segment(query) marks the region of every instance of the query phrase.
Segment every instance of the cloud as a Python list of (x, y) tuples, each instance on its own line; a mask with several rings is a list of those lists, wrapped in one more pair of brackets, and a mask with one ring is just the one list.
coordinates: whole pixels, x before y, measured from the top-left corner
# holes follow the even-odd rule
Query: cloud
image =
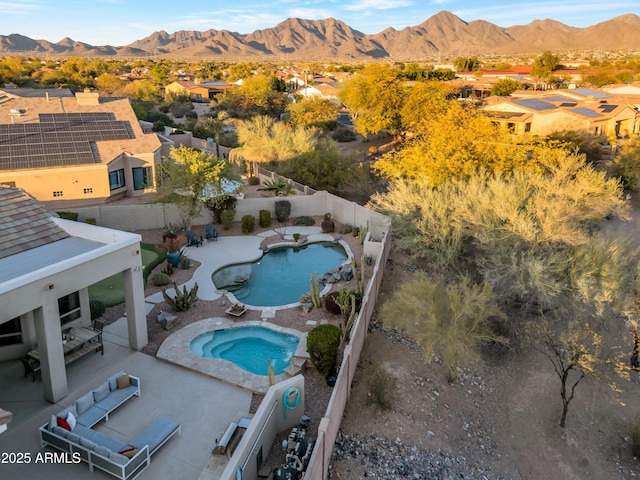
[(2, 11), (2, 15), (26, 15), (34, 12), (43, 7), (40, 2), (28, 0), (15, 0), (10, 2), (4, 1), (0, 1), (0, 11)]
[(408, 0), (359, 0), (355, 3), (350, 5), (346, 5), (342, 7), (345, 10), (351, 11), (376, 10), (386, 10), (391, 9), (412, 6), (414, 1)]
[(295, 8), (288, 11), (288, 17), (308, 19), (316, 20), (323, 19), (335, 16), (335, 12), (331, 10), (322, 9), (304, 8)]

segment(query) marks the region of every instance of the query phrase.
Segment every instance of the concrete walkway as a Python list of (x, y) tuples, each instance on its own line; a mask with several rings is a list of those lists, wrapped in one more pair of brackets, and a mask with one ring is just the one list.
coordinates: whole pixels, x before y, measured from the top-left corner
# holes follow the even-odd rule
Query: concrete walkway
[(86, 463), (76, 464), (46, 464), (33, 462), (38, 452), (55, 451), (49, 447), (41, 448), (38, 427), (49, 421), (50, 415), (56, 413), (121, 369), (141, 379), (141, 396), (133, 398), (111, 414), (108, 422), (101, 422), (93, 428), (124, 441), (133, 438), (156, 418), (162, 415), (182, 425), (182, 435), (173, 437), (152, 457), (150, 466), (139, 478), (143, 480), (196, 480), (211, 458), (211, 448), (215, 440), (230, 422), (241, 416), (248, 416), (252, 396), (250, 392), (130, 349), (112, 341), (121, 337), (121, 333), (107, 325), (104, 335), (105, 355), (91, 354), (67, 366), (69, 394), (55, 406), (43, 399), (42, 383), (39, 376), (34, 383), (30, 377), (23, 378), (23, 368), (19, 360), (0, 362), (0, 405), (14, 414), (7, 431), (0, 435), (0, 453), (29, 453), (33, 461), (29, 464), (13, 464), (0, 463), (0, 479), (44, 478), (48, 480), (79, 479), (105, 479), (114, 477), (98, 471), (91, 473)]

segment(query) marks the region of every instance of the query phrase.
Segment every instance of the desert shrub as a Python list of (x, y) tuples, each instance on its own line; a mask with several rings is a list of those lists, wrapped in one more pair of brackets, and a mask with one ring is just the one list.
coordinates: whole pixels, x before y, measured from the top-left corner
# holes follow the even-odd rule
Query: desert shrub
[(90, 300), (89, 304), (91, 320), (94, 320), (100, 317), (104, 314), (106, 310), (106, 306), (102, 301), (98, 300)]
[(376, 364), (373, 369), (371, 378), (370, 378), (368, 383), (369, 389), (369, 402), (375, 404), (382, 410), (390, 410), (397, 396), (398, 384), (397, 378), (395, 377), (384, 368)]
[(332, 139), (338, 142), (349, 142), (355, 140), (357, 136), (354, 131), (346, 127), (342, 126), (338, 126), (331, 135)]
[(60, 218), (70, 220), (77, 221), (79, 216), (80, 215), (76, 212), (66, 211), (60, 211), (56, 212)]
[(86, 224), (97, 225), (97, 219), (93, 217), (88, 217), (84, 220)]
[(189, 111), (185, 113), (185, 116), (186, 118), (197, 119), (198, 117), (197, 113), (194, 111)]
[(631, 445), (632, 452), (635, 457), (640, 457), (640, 413), (629, 423), (629, 430)]
[(176, 266), (172, 264), (167, 261), (167, 262), (164, 269), (160, 272), (168, 276), (172, 275), (174, 273)]
[(241, 220), (241, 229), (242, 233), (248, 234), (254, 231), (255, 227), (255, 217), (252, 215), (244, 215)]
[(170, 106), (167, 104), (163, 104), (157, 107), (160, 112), (167, 114), (170, 110)]
[(275, 212), (276, 220), (281, 223), (288, 221), (291, 211), (291, 203), (286, 200), (279, 200), (281, 201), (276, 201), (274, 206)]
[(353, 228), (352, 225), (348, 224), (340, 224), (338, 228), (338, 232), (342, 234), (346, 234), (351, 232)]
[(260, 210), (259, 213), (259, 223), (260, 227), (265, 228), (270, 226), (271, 224), (271, 212), (267, 210)]
[(260, 184), (260, 180), (259, 177), (255, 176), (252, 176), (247, 179), (247, 181), (248, 185), (255, 186)]
[(331, 324), (324, 324), (316, 327), (308, 333), (307, 344), (307, 348), (312, 362), (317, 371), (324, 376), (329, 375), (336, 372), (338, 348), (340, 344), (341, 332), (340, 328)]
[(325, 296), (325, 309), (330, 313), (336, 315), (341, 314), (341, 310), (340, 306), (336, 303), (335, 299), (340, 293), (335, 291), (331, 292)]
[(315, 224), (315, 219), (309, 216), (297, 216), (295, 220), (295, 225), (300, 225), (311, 226)]
[(360, 233), (360, 227), (356, 226), (352, 227), (352, 235), (355, 237), (359, 237)]
[(225, 209), (220, 213), (220, 217), (221, 223), (226, 230), (230, 229), (235, 216), (235, 210)]
[(158, 286), (162, 286), (167, 285), (171, 282), (170, 275), (161, 272), (153, 275), (151, 279), (153, 285)]

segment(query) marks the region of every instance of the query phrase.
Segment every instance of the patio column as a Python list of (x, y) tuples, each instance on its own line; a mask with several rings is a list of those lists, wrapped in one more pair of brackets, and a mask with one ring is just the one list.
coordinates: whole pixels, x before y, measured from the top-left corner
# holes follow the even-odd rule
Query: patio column
[(144, 288), (142, 270), (141, 265), (133, 268), (123, 271), (128, 331), (129, 345), (132, 349), (141, 350), (148, 342), (148, 335), (144, 295)]
[(68, 392), (67, 380), (62, 339), (62, 332), (57, 299), (53, 293), (43, 296), (43, 305), (34, 311), (36, 336), (40, 358), (42, 379), (45, 399), (52, 403), (55, 403), (66, 396)]

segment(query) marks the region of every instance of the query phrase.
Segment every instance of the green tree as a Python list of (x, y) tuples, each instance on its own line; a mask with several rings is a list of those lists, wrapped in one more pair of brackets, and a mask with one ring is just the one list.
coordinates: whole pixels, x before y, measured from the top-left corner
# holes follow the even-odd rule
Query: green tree
[(381, 311), (385, 324), (405, 330), (420, 346), (425, 357), (429, 358), (433, 355), (441, 356), (448, 369), (448, 379), (454, 382), (458, 376), (458, 368), (467, 364), (478, 356), (478, 346), (482, 343), (495, 341), (505, 343), (507, 340), (493, 333), (489, 323), (492, 318), (504, 318), (504, 315), (496, 305), (491, 287), (487, 284), (475, 285), (465, 276), (458, 282), (447, 284), (443, 281), (430, 279), (421, 271), (414, 279), (403, 285), (397, 290), (392, 299), (384, 304)]
[(491, 89), (491, 95), (500, 96), (508, 96), (515, 91), (523, 89), (522, 83), (517, 80), (510, 78), (503, 78), (494, 84)]
[(393, 135), (399, 134), (402, 129), (400, 113), (404, 98), (404, 91), (397, 77), (397, 73), (389, 65), (375, 64), (367, 65), (354, 79), (346, 81), (339, 94), (340, 100), (351, 110), (353, 122), (357, 132), (363, 135), (374, 134), (382, 131), (386, 131)]
[(475, 56), (469, 57), (458, 57), (453, 60), (453, 65), (457, 72), (464, 72), (477, 71), (481, 68), (481, 63), (479, 59)]
[(290, 127), (283, 123), (274, 121), (270, 116), (257, 116), (244, 122), (237, 127), (238, 140), (241, 145), (236, 151), (236, 155), (254, 162), (276, 162), (292, 158), (303, 153), (313, 150), (318, 142), (318, 131), (313, 129)]
[(164, 160), (162, 166), (164, 177), (163, 193), (173, 192), (173, 197), (183, 213), (186, 224), (190, 227), (192, 218), (200, 214), (204, 199), (210, 196), (210, 192), (221, 191), (221, 182), (225, 179), (233, 180), (237, 177), (232, 173), (231, 166), (227, 161), (199, 150), (182, 146), (178, 148), (171, 147), (169, 158)]
[(282, 89), (282, 85), (275, 76), (261, 75), (256, 75), (245, 78), (240, 86), (227, 90), (218, 97), (218, 103), (214, 108), (219, 111), (226, 111), (231, 115), (243, 118), (249, 118), (256, 115), (267, 115), (276, 117), (284, 112), (287, 104), (287, 97)]
[(109, 73), (103, 73), (95, 79), (95, 86), (97, 87), (101, 94), (106, 96), (111, 95), (117, 95), (121, 94), (124, 89), (125, 82), (116, 75)]
[(143, 102), (157, 102), (160, 98), (160, 91), (158, 87), (151, 82), (143, 80), (136, 80), (126, 85), (125, 92), (132, 100)]
[(640, 140), (633, 139), (628, 141), (619, 148), (616, 154), (611, 174), (620, 178), (626, 190), (634, 189), (637, 185), (637, 179), (640, 174)]
[(215, 140), (216, 146), (216, 156), (220, 157), (220, 151), (219, 147), (220, 143), (220, 137), (224, 131), (225, 127), (221, 113), (216, 117), (207, 117), (199, 119), (193, 132), (195, 137), (204, 139), (211, 138)]
[(317, 96), (305, 97), (298, 101), (287, 106), (288, 116), (288, 123), (294, 126), (301, 127), (306, 127), (313, 126), (321, 128), (335, 124), (339, 111), (339, 107), (334, 101)]

